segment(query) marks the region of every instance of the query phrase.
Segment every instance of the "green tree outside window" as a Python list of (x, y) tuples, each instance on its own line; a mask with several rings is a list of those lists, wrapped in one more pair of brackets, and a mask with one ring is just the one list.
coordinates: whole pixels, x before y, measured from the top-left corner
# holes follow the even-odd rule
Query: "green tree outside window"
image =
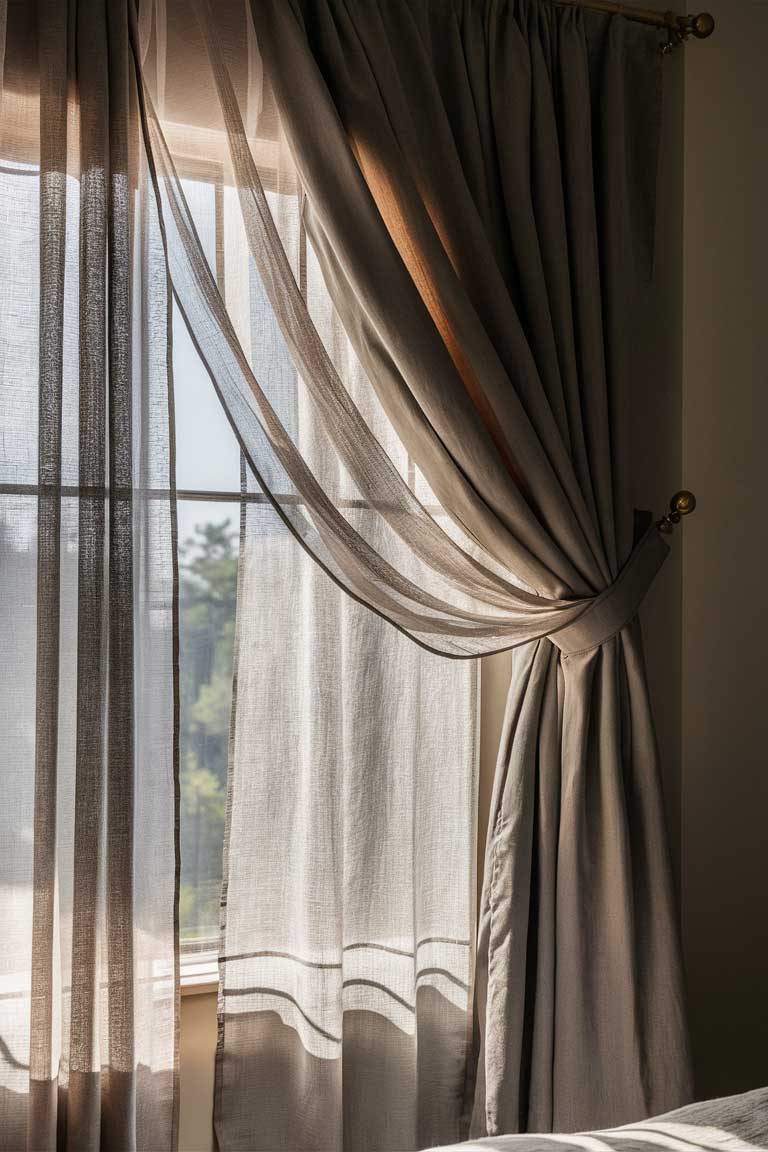
[(194, 533), (180, 547), (180, 646), (181, 738), (180, 745), (182, 866), (180, 900), (180, 935), (187, 946), (204, 945), (217, 935), (218, 929), (228, 765), (238, 553), (238, 535), (229, 521), (196, 525)]

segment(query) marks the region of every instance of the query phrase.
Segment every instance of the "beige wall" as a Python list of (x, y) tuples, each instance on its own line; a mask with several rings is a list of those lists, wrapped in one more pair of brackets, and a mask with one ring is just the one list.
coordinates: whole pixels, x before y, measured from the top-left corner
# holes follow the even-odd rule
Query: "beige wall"
[(768, 687), (765, 668), (768, 627), (760, 612), (768, 581), (768, 9), (764, 0), (715, 0), (710, 6), (718, 23), (712, 40), (687, 49), (685, 116), (683, 453), (685, 481), (699, 497), (699, 509), (684, 531), (682, 873), (683, 925), (698, 1092), (702, 1095), (729, 1093), (768, 1083)]
[[(646, 319), (647, 342), (635, 349), (632, 413), (633, 432), (631, 469), (634, 506), (658, 514), (666, 510), (671, 495), (685, 484), (681, 447), (682, 296), (683, 282), (683, 101), (684, 71), (690, 48), (669, 53), (663, 60), (663, 101), (658, 173), (653, 290)], [(670, 540), (671, 553), (653, 584), (641, 610), (645, 654), (660, 751), (661, 773), (675, 886), (679, 892), (680, 839), (682, 541), (678, 531)], [(666, 0), (659, 0), (651, 6), (663, 10), (670, 8)]]
[(210, 1152), (213, 1147), (212, 1125), (214, 1065), (217, 1036), (216, 1010), (217, 998), (215, 993), (197, 993), (182, 996), (180, 1030), (180, 1119), (179, 1152)]

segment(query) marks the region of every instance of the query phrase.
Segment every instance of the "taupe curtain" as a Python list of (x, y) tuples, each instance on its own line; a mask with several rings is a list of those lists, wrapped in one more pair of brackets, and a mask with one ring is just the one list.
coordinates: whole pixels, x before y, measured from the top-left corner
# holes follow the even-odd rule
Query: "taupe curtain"
[(517, 651), (492, 808), (478, 946), (476, 1001), (479, 1033), (472, 1127), (475, 1134), (613, 1124), (681, 1104), (690, 1092), (678, 949), (659, 792), (657, 755), (635, 612), (665, 549), (653, 527), (632, 548), (634, 519), (628, 500), (627, 359), (639, 334), (633, 321), (650, 269), (660, 85), (658, 36), (639, 25), (539, 3), (343, 3), (330, 0), (253, 4), (259, 46), (306, 197), (303, 217), (333, 300), (384, 409), (447, 513), (499, 563), (543, 598), (599, 597), (576, 624)]
[(1, 7), (5, 34), (0, 151), (0, 529), (2, 692), (0, 708), (0, 1147), (15, 1152), (173, 1147), (176, 1125), (176, 766), (173, 477), (168, 348), (169, 287), (156, 207), (144, 177), (125, 5), (43, 0)]

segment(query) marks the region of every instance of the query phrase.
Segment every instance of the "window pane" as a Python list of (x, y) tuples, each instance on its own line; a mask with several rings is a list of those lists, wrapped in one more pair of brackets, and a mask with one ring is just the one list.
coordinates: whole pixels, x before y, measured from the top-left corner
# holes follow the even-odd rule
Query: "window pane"
[[(239, 538), (239, 503), (182, 500), (178, 501), (180, 655), (180, 714), (181, 858), (180, 937), (186, 952), (214, 948), (218, 936), (232, 682), (232, 661)], [(238, 493), (240, 488), (240, 451), (207, 372), (196, 351), (178, 307), (174, 303), (173, 328), (176, 440), (176, 479), (178, 489)], [(220, 280), (223, 220), (221, 187), (214, 172), (211, 178), (183, 180), (183, 187), (210, 267)]]
[(227, 781), (229, 728), (232, 694), (232, 666), (239, 539), (239, 504), (182, 501), (178, 502), (179, 536), (180, 685), (181, 864), (180, 937), (187, 950), (205, 949), (217, 940)]
[[(173, 326), (173, 354), (176, 430), (176, 483), (180, 489), (227, 491), (239, 491), (240, 452), (238, 444), (216, 394), (205, 367), (201, 361), (188, 333), (182, 314), (174, 301)], [(222, 196), (214, 183), (200, 180), (183, 180), (182, 184), (211, 270), (216, 274), (216, 253), (221, 250), (223, 230)]]
[(176, 421), (176, 482), (178, 488), (199, 491), (238, 491), (240, 486), (240, 449), (205, 368), (200, 360), (187, 331), (182, 315), (174, 303), (173, 324), (173, 354)]
[(38, 413), (39, 235), (39, 210), (40, 188), (37, 170), (27, 165), (17, 166), (10, 165), (3, 170), (0, 180), (0, 268), (2, 272), (0, 320), (0, 482), (33, 484), (37, 482)]

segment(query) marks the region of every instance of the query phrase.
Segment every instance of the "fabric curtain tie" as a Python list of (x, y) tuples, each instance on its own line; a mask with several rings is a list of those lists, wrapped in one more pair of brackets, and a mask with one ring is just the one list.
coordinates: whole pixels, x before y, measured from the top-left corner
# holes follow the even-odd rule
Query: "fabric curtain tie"
[(628, 624), (634, 617), (656, 574), (669, 553), (669, 547), (654, 523), (646, 532), (636, 545), (614, 582), (606, 589), (594, 598), (587, 609), (576, 621), (548, 637), (566, 657), (576, 655), (598, 647)]

